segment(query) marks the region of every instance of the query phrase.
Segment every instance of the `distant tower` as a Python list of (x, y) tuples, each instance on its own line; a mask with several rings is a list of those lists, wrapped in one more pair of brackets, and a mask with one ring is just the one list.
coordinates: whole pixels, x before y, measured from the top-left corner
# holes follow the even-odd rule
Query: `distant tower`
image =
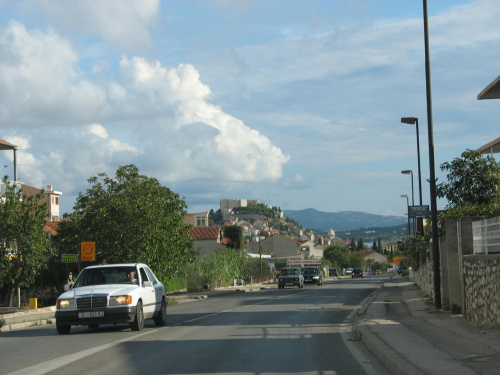
[(328, 233), (328, 236), (331, 238), (335, 238), (335, 236), (336, 238), (335, 233), (334, 231), (331, 227)]

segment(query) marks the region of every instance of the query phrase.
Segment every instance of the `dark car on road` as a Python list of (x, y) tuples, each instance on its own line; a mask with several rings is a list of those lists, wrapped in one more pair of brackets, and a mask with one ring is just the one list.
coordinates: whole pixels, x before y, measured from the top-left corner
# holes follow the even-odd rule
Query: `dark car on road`
[(307, 267), (302, 269), (302, 273), (304, 278), (304, 282), (308, 282), (315, 283), (319, 285), (323, 285), (323, 277), (322, 273), (318, 267)]
[(334, 276), (338, 276), (338, 272), (337, 268), (329, 268), (329, 275), (330, 277)]
[(363, 278), (363, 272), (361, 268), (353, 268), (351, 276), (353, 278), (358, 277)]
[(278, 277), (278, 288), (283, 289), (287, 286), (296, 286), (299, 288), (304, 288), (304, 277), (301, 272), (300, 268), (292, 267), (282, 268)]

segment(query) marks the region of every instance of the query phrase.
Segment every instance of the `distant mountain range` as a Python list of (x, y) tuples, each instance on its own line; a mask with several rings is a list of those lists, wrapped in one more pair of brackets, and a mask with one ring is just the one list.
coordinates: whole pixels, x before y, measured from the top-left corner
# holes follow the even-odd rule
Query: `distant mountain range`
[(405, 225), (406, 218), (402, 216), (390, 216), (378, 215), (361, 212), (352, 211), (332, 212), (325, 212), (310, 208), (302, 210), (283, 210), (285, 216), (295, 220), (304, 228), (327, 231), (331, 229), (335, 231), (345, 231), (356, 230), (362, 228), (379, 228)]

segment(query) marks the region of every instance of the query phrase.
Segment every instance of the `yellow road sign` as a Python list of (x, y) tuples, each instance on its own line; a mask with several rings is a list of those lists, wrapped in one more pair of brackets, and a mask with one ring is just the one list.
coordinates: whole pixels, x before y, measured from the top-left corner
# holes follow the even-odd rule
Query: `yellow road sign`
[(81, 242), (81, 258), (80, 256), (81, 261), (95, 261), (96, 257), (95, 252), (95, 242)]

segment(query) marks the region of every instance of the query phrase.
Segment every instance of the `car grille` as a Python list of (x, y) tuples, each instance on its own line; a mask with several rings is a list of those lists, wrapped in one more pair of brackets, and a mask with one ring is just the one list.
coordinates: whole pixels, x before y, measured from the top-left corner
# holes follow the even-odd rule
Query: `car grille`
[(77, 298), (76, 301), (77, 309), (103, 308), (107, 308), (107, 298), (106, 296), (102, 297), (87, 297)]

